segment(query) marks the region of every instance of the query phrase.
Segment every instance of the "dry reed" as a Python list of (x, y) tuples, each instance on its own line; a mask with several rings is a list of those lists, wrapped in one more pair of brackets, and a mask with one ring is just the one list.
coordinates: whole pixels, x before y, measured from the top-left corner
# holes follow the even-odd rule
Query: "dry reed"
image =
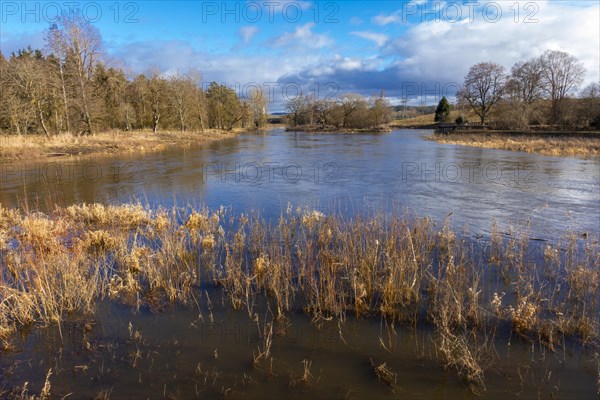
[[(526, 340), (539, 341), (553, 350), (565, 337), (578, 339), (586, 345), (597, 346), (600, 332), (599, 308), (600, 256), (598, 238), (581, 239), (567, 234), (563, 242), (533, 247), (526, 231), (503, 238), (493, 228), (487, 250), (475, 249), (467, 234), (455, 232), (447, 220), (441, 227), (431, 220), (400, 214), (361, 216), (351, 219), (329, 216), (313, 210), (289, 210), (273, 225), (255, 215), (237, 216), (227, 209), (150, 209), (139, 204), (111, 206), (83, 204), (55, 210), (51, 215), (0, 209), (0, 339), (5, 348), (10, 346), (11, 338), (23, 326), (55, 324), (72, 315), (94, 313), (96, 301), (108, 298), (138, 307), (163, 308), (175, 303), (196, 306), (203, 302), (202, 289), (214, 284), (223, 288), (224, 298), (236, 309), (244, 309), (258, 322), (256, 299), (262, 296), (273, 316), (282, 321), (291, 313), (304, 311), (316, 322), (334, 319), (344, 321), (348, 313), (363, 317), (380, 316), (391, 322), (430, 323), (437, 329), (441, 359), (479, 390), (483, 390), (488, 344), (499, 326), (509, 326)], [(274, 320), (259, 328), (262, 340), (253, 360), (257, 368), (270, 362)], [(310, 378), (310, 365), (306, 365), (305, 378)]]

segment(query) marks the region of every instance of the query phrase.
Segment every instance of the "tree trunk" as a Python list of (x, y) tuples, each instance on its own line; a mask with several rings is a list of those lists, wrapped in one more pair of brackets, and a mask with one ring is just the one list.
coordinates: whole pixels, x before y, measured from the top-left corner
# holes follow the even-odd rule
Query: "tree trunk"
[(202, 132), (204, 132), (204, 125), (203, 118), (201, 115), (199, 118), (200, 122), (201, 133)]
[(125, 129), (126, 131), (130, 131), (131, 129), (131, 125), (129, 117), (129, 112), (128, 107), (126, 107), (125, 112)]
[(50, 135), (44, 120), (43, 112), (39, 104), (40, 103), (37, 104), (38, 114), (39, 120), (44, 132), (46, 137), (50, 137)]
[(70, 131), (69, 114), (68, 109), (67, 96), (66, 92), (64, 76), (62, 64), (61, 64), (59, 60), (59, 67), (61, 79), (62, 92), (65, 111), (65, 125), (67, 133), (71, 132)]
[(154, 113), (153, 124), (153, 132), (156, 133), (157, 133), (158, 129), (158, 126), (160, 118), (160, 114), (155, 111)]
[(86, 91), (85, 82), (85, 73), (83, 69), (83, 64), (82, 60), (78, 57), (78, 71), (80, 88), (81, 92), (81, 96), (83, 111), (83, 118), (86, 125), (87, 133), (88, 135), (92, 135), (93, 133), (91, 118), (88, 107), (88, 101)]

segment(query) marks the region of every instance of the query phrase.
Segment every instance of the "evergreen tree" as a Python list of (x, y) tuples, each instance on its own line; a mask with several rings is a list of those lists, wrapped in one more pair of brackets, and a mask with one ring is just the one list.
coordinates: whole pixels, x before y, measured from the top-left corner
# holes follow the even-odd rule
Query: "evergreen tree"
[(448, 120), (450, 113), (450, 105), (448, 101), (444, 95), (440, 101), (435, 112), (435, 116), (434, 121), (437, 122), (445, 122)]

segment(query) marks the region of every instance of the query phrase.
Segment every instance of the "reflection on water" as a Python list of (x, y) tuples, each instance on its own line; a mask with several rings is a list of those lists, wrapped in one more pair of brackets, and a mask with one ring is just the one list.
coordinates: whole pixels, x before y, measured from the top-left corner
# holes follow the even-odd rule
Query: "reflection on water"
[[(433, 332), (397, 326), (394, 331), (388, 331), (382, 322), (348, 317), (340, 330), (337, 322), (325, 323), (318, 328), (304, 315), (289, 315), (286, 320), (276, 323), (271, 350), (273, 361), (254, 366), (252, 360), (264, 343), (257, 325), (244, 311), (233, 312), (222, 307), (219, 293), (211, 292), (213, 307), (209, 310), (204, 300), (196, 310), (177, 309), (155, 314), (145, 310), (133, 314), (127, 306), (102, 303), (91, 331), (86, 331), (86, 320), (64, 324), (61, 333), (55, 327), (27, 337), (18, 352), (5, 354), (0, 360), (0, 370), (6, 372), (4, 382), (30, 382), (32, 392), (40, 392), (47, 369), (53, 368), (52, 393), (57, 399), (72, 393), (74, 398), (94, 398), (102, 390), (111, 393), (111, 398), (156, 398), (179, 399), (229, 397), (246, 399), (321, 398), (384, 399), (388, 398), (445, 399), (481, 398), (467, 388), (453, 369), (445, 370), (436, 357)], [(528, 398), (593, 398), (596, 390), (596, 366), (586, 355), (571, 355), (569, 348), (556, 354), (513, 339), (510, 347), (505, 340), (497, 340), (494, 366), (486, 374), (485, 399)], [(373, 366), (383, 363), (395, 377), (394, 387), (378, 381)], [(303, 380), (304, 362), (310, 363), (310, 378)], [(17, 364), (13, 372), (8, 367)]]
[(5, 207), (25, 202), (44, 208), (56, 201), (62, 205), (79, 202), (126, 202), (136, 199), (155, 205), (182, 205), (232, 206), (238, 213), (259, 208), (266, 217), (277, 216), (289, 203), (348, 214), (369, 208), (373, 209), (408, 208), (419, 214), (442, 219), (451, 212), (456, 225), (469, 224), (474, 232), (488, 233), (493, 219), (499, 220), (502, 229), (508, 230), (508, 222), (530, 225), (535, 235), (550, 239), (572, 227), (579, 232), (598, 232), (599, 220), (600, 161), (544, 156), (498, 150), (444, 145), (421, 139), (427, 131), (401, 130), (388, 135), (355, 135), (290, 133), (277, 130), (264, 135), (243, 135), (238, 138), (196, 147), (171, 149), (156, 153), (74, 161), (65, 160), (37, 163), (11, 163), (2, 165), (2, 191), (0, 201)]

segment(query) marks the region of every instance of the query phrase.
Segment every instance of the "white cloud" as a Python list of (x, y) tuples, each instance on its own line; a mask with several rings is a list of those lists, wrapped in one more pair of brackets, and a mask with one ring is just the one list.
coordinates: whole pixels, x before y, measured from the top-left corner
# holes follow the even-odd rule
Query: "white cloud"
[(484, 61), (495, 61), (509, 69), (516, 62), (538, 56), (548, 49), (562, 50), (573, 55), (582, 61), (587, 71), (585, 84), (600, 80), (600, 24), (600, 5), (589, 2), (587, 6), (559, 2), (538, 1), (539, 10), (536, 16), (538, 23), (523, 23), (524, 14), (520, 14), (520, 20), (515, 22), (513, 13), (507, 13), (496, 23), (487, 22), (481, 15), (472, 22), (466, 19), (456, 23), (430, 21), (411, 26), (406, 32), (389, 40), (380, 50), (376, 62), (361, 63), (341, 57), (322, 61), (323, 65), (310, 67), (286, 79), (310, 80), (318, 73), (319, 79), (338, 83), (341, 91), (350, 90), (365, 94), (371, 93), (383, 88), (389, 96), (399, 96), (406, 84), (417, 85), (421, 94), (435, 92), (452, 95), (453, 90), (461, 84), (471, 65)]
[(400, 22), (401, 18), (399, 12), (396, 12), (392, 14), (380, 14), (372, 18), (371, 21), (375, 24), (380, 26), (384, 26), (389, 24), (394, 23)]
[(384, 56), (393, 57), (399, 60), (396, 65), (408, 75), (423, 76), (423, 79), (456, 80), (461, 81), (471, 65), (481, 61), (495, 61), (509, 68), (517, 61), (526, 59), (542, 54), (547, 48), (565, 51), (579, 58), (584, 64), (587, 70), (587, 79), (591, 81), (599, 79), (600, 18), (600, 8), (596, 2), (596, 7), (574, 7), (558, 2), (538, 1), (539, 11), (536, 16), (538, 23), (523, 23), (523, 14), (518, 24), (514, 19), (514, 14), (507, 14), (496, 23), (491, 23), (482, 18), (475, 18), (473, 22), (466, 20), (456, 23), (431, 21), (422, 23), (409, 29), (406, 34), (389, 42), (383, 52)]
[(351, 33), (351, 34), (362, 38), (368, 40), (372, 41), (379, 47), (383, 46), (389, 39), (388, 35), (373, 32), (363, 31), (354, 31), (349, 33)]
[(242, 26), (238, 31), (238, 36), (240, 36), (244, 44), (246, 44), (250, 43), (253, 38), (258, 32), (259, 31), (258, 27), (254, 26)]
[(272, 41), (273, 47), (294, 47), (311, 48), (316, 49), (325, 47), (333, 44), (333, 39), (326, 34), (316, 34), (311, 30), (315, 26), (315, 22), (310, 22), (298, 27), (292, 32), (287, 32)]
[(361, 18), (357, 17), (351, 17), (349, 21), (350, 25), (354, 26), (358, 26), (362, 24), (363, 22)]

